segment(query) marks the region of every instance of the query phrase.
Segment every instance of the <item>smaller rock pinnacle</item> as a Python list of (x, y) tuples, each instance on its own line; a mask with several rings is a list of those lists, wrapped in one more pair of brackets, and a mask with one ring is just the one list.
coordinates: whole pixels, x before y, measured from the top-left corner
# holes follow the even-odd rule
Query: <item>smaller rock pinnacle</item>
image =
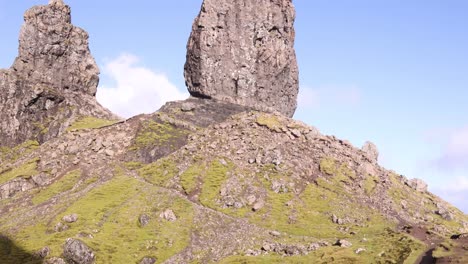
[(58, 5), (65, 5), (64, 1), (62, 0), (49, 0), (49, 5), (55, 5), (53, 4)]

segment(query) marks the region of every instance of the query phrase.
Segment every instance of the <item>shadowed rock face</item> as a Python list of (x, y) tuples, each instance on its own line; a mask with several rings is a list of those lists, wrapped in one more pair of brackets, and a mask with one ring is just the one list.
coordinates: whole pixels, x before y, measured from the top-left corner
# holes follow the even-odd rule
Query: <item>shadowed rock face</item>
[(293, 116), (297, 105), (298, 84), (298, 69), (294, 47), (295, 34), (294, 30), (295, 10), (291, 0), (237, 0), (233, 1), (219, 0), (204, 0), (199, 16), (195, 20), (187, 47), (187, 60), (185, 66), (185, 77), (189, 92), (194, 96), (201, 97), (213, 98), (251, 107), (264, 111), (279, 112), (289, 117)]
[(61, 1), (50, 1), (48, 5), (31, 7), (24, 15), (25, 22), (21, 29), (19, 40), (19, 54), (11, 68), (7, 70), (0, 70), (0, 128), (0, 146), (13, 145), (20, 143), (29, 138), (43, 142), (63, 132), (70, 123), (79, 116), (93, 116), (103, 118), (116, 118), (111, 113), (96, 102), (95, 95), (99, 80), (99, 70), (88, 46), (88, 34), (83, 30), (71, 24), (70, 8)]

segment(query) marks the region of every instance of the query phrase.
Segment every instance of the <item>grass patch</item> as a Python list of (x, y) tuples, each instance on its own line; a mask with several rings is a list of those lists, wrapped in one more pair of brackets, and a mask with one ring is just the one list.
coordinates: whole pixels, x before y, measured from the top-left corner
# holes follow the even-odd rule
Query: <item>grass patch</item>
[(215, 209), (219, 207), (216, 203), (217, 199), (219, 195), (222, 184), (226, 181), (228, 177), (228, 173), (232, 168), (232, 164), (229, 164), (226, 166), (222, 164), (217, 160), (211, 162), (203, 176), (203, 180), (201, 193), (199, 198), (201, 203), (206, 206)]
[(188, 131), (184, 129), (178, 128), (173, 125), (169, 123), (160, 123), (152, 120), (150, 121), (146, 121), (138, 132), (130, 149), (134, 150), (151, 146), (165, 145), (174, 146), (179, 139), (188, 135)]
[(70, 172), (65, 175), (60, 179), (51, 185), (43, 189), (31, 199), (34, 204), (40, 204), (61, 193), (71, 190), (75, 185), (78, 181), (81, 175), (81, 170), (76, 170), (71, 172)]
[[(157, 263), (161, 263), (181, 251), (188, 246), (190, 239), (190, 233), (193, 223), (194, 212), (191, 204), (187, 201), (158, 188), (130, 177), (125, 176), (121, 170), (117, 170), (116, 175), (113, 179), (90, 191), (59, 214), (49, 219), (43, 219), (36, 224), (22, 229), (15, 236), (18, 240), (20, 246), (29, 252), (33, 252), (45, 246), (49, 246), (51, 250), (51, 257), (61, 255), (62, 247), (67, 237), (74, 237), (78, 234), (84, 234), (80, 239), (93, 249), (96, 255), (96, 263), (132, 263), (146, 256), (152, 256), (157, 257)], [(61, 220), (63, 216), (74, 213), (78, 215), (78, 221), (69, 225), (69, 229), (59, 233), (53, 231), (53, 226)], [(172, 209), (178, 218), (175, 222), (170, 222), (160, 218), (159, 214), (166, 209)], [(144, 227), (138, 226), (138, 218), (143, 212), (151, 217), (148, 225)], [(89, 234), (94, 238), (88, 238)]]
[(199, 164), (195, 164), (182, 173), (180, 177), (181, 186), (187, 194), (189, 194), (196, 190), (201, 180), (201, 176), (203, 175), (203, 170), (201, 165)]
[(164, 158), (145, 166), (140, 169), (138, 169), (138, 173), (143, 177), (149, 182), (156, 185), (166, 187), (169, 180), (173, 178), (178, 172), (176, 165), (170, 158)]
[(97, 118), (95, 117), (88, 116), (86, 117), (82, 117), (76, 120), (71, 126), (67, 128), (67, 131), (77, 131), (87, 129), (96, 129), (115, 124), (115, 123), (119, 121), (114, 120), (110, 120)]
[(448, 241), (446, 241), (442, 243), (433, 251), (433, 257), (437, 259), (440, 258), (451, 256), (453, 253), (452, 249), (453, 249), (454, 246), (452, 242)]
[[(37, 141), (29, 140), (21, 144), (12, 148), (6, 147), (0, 147), (0, 163), (6, 164), (7, 163), (12, 163), (22, 156), (28, 155), (30, 153), (39, 148), (40, 144)], [(2, 166), (3, 165), (0, 165), (0, 170)]]
[(27, 178), (35, 175), (38, 174), (37, 167), (37, 165), (40, 160), (41, 159), (37, 158), (32, 160), (31, 160), (16, 168), (2, 172), (0, 175), (0, 184), (2, 184), (14, 179), (21, 177), (22, 178)]
[(282, 125), (278, 117), (274, 115), (270, 114), (262, 113), (257, 117), (256, 122), (258, 125), (267, 127), (268, 128), (271, 130), (278, 132), (281, 132)]
[(378, 180), (375, 176), (369, 175), (368, 175), (364, 181), (363, 187), (366, 194), (366, 195), (370, 196), (374, 194), (377, 186)]

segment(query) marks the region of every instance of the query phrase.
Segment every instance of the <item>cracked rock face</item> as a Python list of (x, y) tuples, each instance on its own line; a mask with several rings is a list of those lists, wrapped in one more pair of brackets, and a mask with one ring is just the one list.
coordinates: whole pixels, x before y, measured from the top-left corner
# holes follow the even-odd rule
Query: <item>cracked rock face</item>
[(19, 44), (19, 54), (12, 67), (21, 77), (28, 79), (28, 82), (45, 84), (50, 86), (73, 91), (78, 91), (95, 96), (99, 78), (99, 70), (93, 57), (92, 56), (88, 47), (88, 34), (83, 29), (73, 26), (71, 23), (70, 7), (64, 4), (60, 1), (51, 1), (50, 5), (40, 6), (36, 6), (30, 9), (25, 13), (24, 18), (25, 22), (20, 31)]
[(294, 28), (295, 10), (291, 0), (237, 0), (233, 1), (219, 0), (204, 0), (199, 16), (195, 20), (187, 47), (187, 60), (185, 66), (185, 77), (189, 92), (194, 96), (201, 97), (213, 98), (251, 107), (263, 111), (278, 112), (290, 117), (294, 114), (297, 104), (298, 86), (298, 69), (294, 47), (295, 32)]
[(64, 132), (69, 125), (77, 118), (81, 116), (92, 116), (100, 118), (115, 119), (114, 115), (97, 103), (95, 96), (99, 80), (99, 70), (88, 46), (88, 35), (84, 30), (71, 25), (70, 7), (66, 5), (60, 0), (51, 0), (48, 5), (36, 6), (26, 11), (19, 38), (19, 53), (11, 68), (6, 70), (0, 70), (0, 135), (0, 146), (13, 146), (29, 139), (43, 142)]

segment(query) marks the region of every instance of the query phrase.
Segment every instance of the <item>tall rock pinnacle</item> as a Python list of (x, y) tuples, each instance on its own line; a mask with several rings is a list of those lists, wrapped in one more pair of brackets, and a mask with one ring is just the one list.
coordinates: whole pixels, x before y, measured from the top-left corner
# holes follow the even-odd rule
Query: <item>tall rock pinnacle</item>
[(19, 54), (12, 68), (22, 77), (26, 78), (32, 83), (43, 83), (57, 88), (68, 89), (74, 91), (79, 91), (91, 95), (95, 95), (99, 79), (99, 70), (93, 57), (92, 56), (88, 47), (88, 34), (83, 30), (71, 24), (70, 7), (66, 5), (60, 0), (52, 0), (47, 6), (36, 6), (28, 10), (24, 16), (25, 22), (20, 32), (19, 45)]
[(295, 10), (291, 0), (204, 0), (201, 10), (193, 25), (192, 32), (187, 45), (187, 59), (184, 72), (187, 86), (192, 96), (199, 97), (213, 98), (247, 106), (264, 111), (276, 111), (290, 117), (294, 114), (297, 104), (298, 86), (298, 69), (294, 47), (295, 32), (294, 28)]
[(0, 146), (14, 145), (28, 139), (44, 141), (56, 136), (65, 131), (68, 125), (77, 118), (81, 116), (92, 116), (102, 118), (115, 118), (115, 116), (96, 102), (95, 95), (99, 80), (99, 70), (88, 46), (88, 35), (84, 30), (71, 25), (70, 7), (64, 4), (63, 0), (51, 0), (48, 5), (36, 6), (26, 11), (24, 18), (25, 22), (20, 31), (19, 44), (19, 54), (11, 68), (7, 70), (0, 70)]

